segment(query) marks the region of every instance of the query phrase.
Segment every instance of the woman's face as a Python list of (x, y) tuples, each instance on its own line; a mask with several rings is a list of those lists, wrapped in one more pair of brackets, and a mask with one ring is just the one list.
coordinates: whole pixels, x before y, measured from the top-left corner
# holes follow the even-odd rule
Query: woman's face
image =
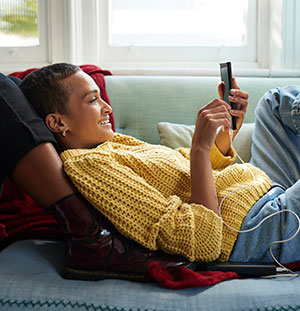
[(67, 114), (61, 115), (62, 121), (65, 125), (65, 136), (60, 136), (59, 141), (64, 149), (71, 148), (92, 148), (113, 138), (114, 133), (113, 133), (109, 119), (109, 115), (112, 111), (111, 106), (101, 99), (100, 95), (100, 91), (94, 80), (87, 74), (82, 71), (79, 71), (62, 81), (69, 86), (70, 92), (70, 96), (68, 102), (67, 101), (68, 110)]

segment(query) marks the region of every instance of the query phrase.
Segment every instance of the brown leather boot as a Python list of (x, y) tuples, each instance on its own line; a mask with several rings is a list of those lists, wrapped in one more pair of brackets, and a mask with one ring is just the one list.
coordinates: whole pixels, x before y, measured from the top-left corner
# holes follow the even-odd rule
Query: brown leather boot
[(61, 229), (65, 232), (67, 237), (66, 242), (65, 265), (63, 276), (64, 278), (86, 280), (98, 280), (108, 278), (124, 279), (143, 282), (151, 280), (148, 270), (148, 264), (156, 260), (167, 268), (189, 264), (188, 260), (182, 257), (170, 255), (160, 251), (152, 251), (145, 248), (120, 234), (104, 216), (91, 205), (79, 194), (74, 194), (63, 199), (51, 206), (51, 209)]

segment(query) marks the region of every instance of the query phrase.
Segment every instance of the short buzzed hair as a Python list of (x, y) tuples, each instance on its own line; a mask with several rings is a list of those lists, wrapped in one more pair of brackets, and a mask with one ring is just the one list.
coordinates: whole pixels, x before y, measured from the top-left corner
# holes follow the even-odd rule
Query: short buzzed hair
[(81, 71), (80, 67), (72, 64), (64, 63), (58, 63), (43, 67), (32, 72), (21, 82), (20, 87), (23, 92), (39, 116), (44, 119), (50, 113), (58, 113), (65, 114), (68, 112), (67, 103), (71, 92), (70, 88), (63, 80), (69, 77), (79, 71)]

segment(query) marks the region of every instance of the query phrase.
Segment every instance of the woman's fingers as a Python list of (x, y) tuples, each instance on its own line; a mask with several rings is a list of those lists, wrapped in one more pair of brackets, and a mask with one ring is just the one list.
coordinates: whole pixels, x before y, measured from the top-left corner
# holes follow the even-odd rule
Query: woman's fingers
[(227, 127), (230, 126), (231, 119), (230, 115), (228, 111), (231, 109), (230, 105), (226, 103), (226, 102), (219, 99), (216, 99), (211, 102), (199, 110), (199, 113), (198, 118), (200, 123), (203, 121), (207, 126), (209, 122), (213, 128), (217, 128), (219, 126), (223, 125)]
[(230, 94), (233, 96), (240, 97), (244, 99), (248, 99), (249, 98), (249, 94), (246, 92), (239, 89), (232, 89), (231, 91), (230, 89)]
[(224, 98), (224, 90), (225, 86), (224, 82), (219, 82), (218, 85), (218, 93), (221, 100), (225, 99)]

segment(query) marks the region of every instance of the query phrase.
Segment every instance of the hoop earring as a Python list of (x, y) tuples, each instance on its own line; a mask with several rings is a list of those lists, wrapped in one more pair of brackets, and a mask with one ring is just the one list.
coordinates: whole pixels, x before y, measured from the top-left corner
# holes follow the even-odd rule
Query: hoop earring
[(66, 137), (66, 130), (63, 130), (62, 134), (61, 132), (62, 137)]

